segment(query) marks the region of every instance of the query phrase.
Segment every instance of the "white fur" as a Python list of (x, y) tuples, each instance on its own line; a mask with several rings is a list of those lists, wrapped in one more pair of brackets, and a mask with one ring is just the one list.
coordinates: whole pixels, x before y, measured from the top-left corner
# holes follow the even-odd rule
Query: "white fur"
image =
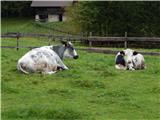
[(134, 63), (134, 68), (137, 69), (145, 69), (146, 68), (145, 63), (145, 62), (144, 58), (142, 54), (139, 54), (132, 56), (132, 60)]
[(78, 55), (75, 49), (73, 50), (72, 54), (70, 54), (68, 49), (66, 49), (64, 53), (64, 58), (73, 58), (73, 57)]
[(74, 57), (70, 54), (68, 49), (67, 48), (64, 52), (64, 58), (72, 58)]
[[(17, 69), (27, 74), (29, 74), (31, 72), (41, 72), (45, 74), (52, 74), (56, 72), (56, 69), (58, 66), (64, 68), (64, 69), (68, 69), (68, 67), (66, 67), (62, 61), (56, 53), (52, 50), (51, 51), (51, 46), (42, 46), (44, 47), (37, 48), (32, 50), (27, 53), (22, 57), (19, 60), (17, 65)], [(36, 57), (31, 57), (31, 56), (35, 56)], [(47, 57), (46, 55), (47, 53)]]
[(119, 65), (115, 65), (115, 68), (121, 70), (126, 70), (126, 67), (122, 65), (118, 64)]
[(76, 56), (78, 55), (75, 49), (73, 51), (73, 55)]

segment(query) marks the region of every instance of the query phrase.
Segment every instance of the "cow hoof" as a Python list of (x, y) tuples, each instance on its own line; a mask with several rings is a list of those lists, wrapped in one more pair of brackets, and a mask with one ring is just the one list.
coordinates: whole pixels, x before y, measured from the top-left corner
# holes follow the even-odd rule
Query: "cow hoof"
[(53, 74), (57, 72), (55, 71), (51, 71), (51, 72), (46, 73), (48, 74)]

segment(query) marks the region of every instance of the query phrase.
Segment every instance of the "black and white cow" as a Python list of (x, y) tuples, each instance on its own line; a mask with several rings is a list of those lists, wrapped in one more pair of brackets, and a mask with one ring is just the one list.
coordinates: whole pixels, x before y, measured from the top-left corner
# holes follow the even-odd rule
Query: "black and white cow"
[(17, 65), (17, 69), (22, 72), (27, 74), (31, 73), (38, 72), (46, 74), (52, 74), (58, 71), (59, 70), (65, 70), (69, 68), (61, 61), (65, 58), (72, 58), (77, 59), (78, 57), (78, 55), (71, 42), (66, 42), (62, 41), (63, 45), (55, 46), (45, 46), (38, 48), (33, 49), (27, 53), (21, 58), (19, 60)]
[[(116, 63), (115, 67), (116, 69), (131, 70), (135, 70), (144, 69), (146, 68), (145, 63), (145, 61), (143, 55), (135, 51), (130, 49), (125, 49), (127, 50), (124, 50), (120, 52), (117, 53), (116, 58), (115, 57)], [(124, 63), (125, 61), (125, 65)]]

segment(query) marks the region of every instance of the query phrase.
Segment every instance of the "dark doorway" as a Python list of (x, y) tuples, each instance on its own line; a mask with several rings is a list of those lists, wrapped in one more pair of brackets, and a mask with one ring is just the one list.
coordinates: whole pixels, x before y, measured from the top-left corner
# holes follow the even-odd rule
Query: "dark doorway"
[(63, 21), (63, 17), (61, 13), (59, 16), (59, 21)]
[(41, 22), (46, 22), (48, 17), (47, 15), (43, 14), (41, 15), (39, 15), (39, 17)]

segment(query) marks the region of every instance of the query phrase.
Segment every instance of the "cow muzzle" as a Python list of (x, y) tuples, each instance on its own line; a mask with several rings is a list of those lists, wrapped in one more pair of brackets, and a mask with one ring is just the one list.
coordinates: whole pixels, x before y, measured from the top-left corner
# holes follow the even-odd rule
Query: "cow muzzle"
[(80, 57), (77, 55), (72, 58), (77, 59)]

